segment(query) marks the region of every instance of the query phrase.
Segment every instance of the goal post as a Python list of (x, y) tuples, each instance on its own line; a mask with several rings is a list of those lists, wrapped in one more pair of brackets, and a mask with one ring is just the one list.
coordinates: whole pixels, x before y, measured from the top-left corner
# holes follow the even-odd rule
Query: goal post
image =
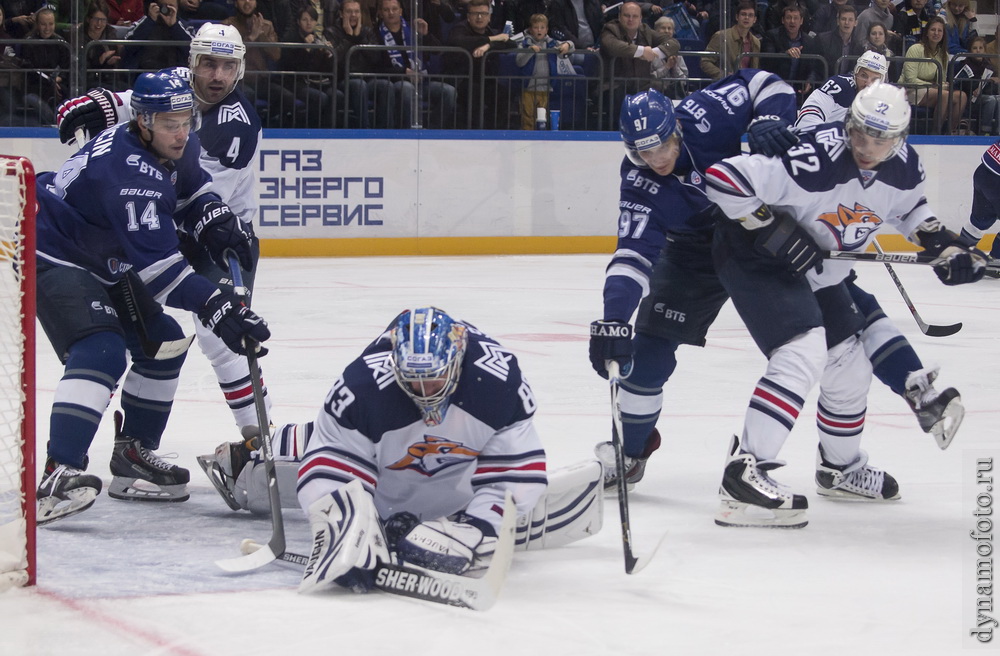
[(35, 348), (35, 175), (30, 161), (25, 157), (0, 155), (0, 419), (0, 556), (0, 591), (14, 585), (33, 585), (35, 581)]

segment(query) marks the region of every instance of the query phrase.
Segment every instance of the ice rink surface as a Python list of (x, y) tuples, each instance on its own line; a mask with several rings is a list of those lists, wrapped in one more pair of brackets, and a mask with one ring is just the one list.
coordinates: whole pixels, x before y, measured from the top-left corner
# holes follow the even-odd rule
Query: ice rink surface
[[(728, 304), (702, 348), (682, 347), (659, 424), (664, 442), (632, 496), (633, 545), (641, 554), (669, 534), (649, 568), (633, 576), (624, 575), (616, 500), (605, 499), (605, 526), (597, 536), (560, 549), (518, 553), (498, 605), (483, 614), (376, 593), (296, 594), (300, 571), (278, 563), (242, 576), (225, 574), (212, 561), (237, 554), (242, 538), (267, 539), (270, 520), (228, 511), (194, 461), (237, 433), (209, 365), (195, 346), (189, 356), (160, 454), (173, 453), (192, 473), (191, 498), (187, 503), (159, 505), (115, 501), (102, 494), (92, 509), (38, 531), (38, 587), (0, 595), (0, 653), (5, 656), (84, 655), (273, 656), (280, 654), (588, 655), (703, 654), (957, 654), (975, 645), (968, 632), (976, 627), (975, 527), (977, 459), (1000, 458), (999, 365), (1000, 281), (955, 288), (942, 286), (929, 268), (897, 265), (897, 271), (927, 323), (965, 322), (961, 332), (949, 338), (928, 338), (919, 332), (881, 264), (860, 264), (860, 284), (876, 294), (927, 363), (942, 365), (938, 387), (957, 386), (968, 411), (951, 448), (943, 452), (918, 427), (905, 402), (876, 381), (871, 388), (864, 449), (900, 482), (902, 500), (891, 504), (851, 504), (818, 498), (813, 482), (816, 443), (813, 393), (781, 455), (789, 463), (774, 476), (810, 498), (809, 526), (802, 530), (724, 529), (712, 523), (728, 436), (740, 429), (746, 401), (765, 364)], [(592, 457), (593, 444), (609, 438), (608, 387), (591, 369), (587, 357), (587, 324), (600, 315), (605, 256), (548, 256), (262, 260), (254, 306), (272, 327), (271, 353), (262, 360), (277, 423), (310, 421), (341, 369), (405, 307), (434, 304), (472, 323), (517, 353), (540, 405), (536, 419), (552, 468)], [(39, 330), (38, 367), (38, 461), (43, 463), (49, 408), (61, 368)], [(113, 431), (109, 410), (91, 452), (91, 471), (107, 481)], [(285, 512), (290, 549), (303, 552), (311, 541), (301, 512)]]

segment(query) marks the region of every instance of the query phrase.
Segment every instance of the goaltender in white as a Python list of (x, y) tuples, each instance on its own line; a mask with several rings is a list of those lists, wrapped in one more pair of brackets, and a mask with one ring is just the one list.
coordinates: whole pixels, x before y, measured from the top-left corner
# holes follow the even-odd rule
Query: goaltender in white
[[(545, 453), (532, 421), (537, 406), (531, 389), (521, 373), (516, 356), (470, 324), (456, 320), (436, 307), (406, 310), (336, 379), (314, 423), (282, 426), (273, 439), (280, 493), (286, 501), (296, 496), (308, 514), (314, 542), (299, 591), (319, 590), (339, 585), (361, 591), (372, 589), (377, 562), (408, 564), (461, 576), (488, 567), (503, 518), (506, 492), (510, 492), (517, 511), (516, 543), (519, 549), (559, 546), (595, 534), (603, 524), (602, 469), (597, 459), (547, 473)], [(207, 460), (214, 485), (233, 510), (268, 511), (265, 465), (240, 442), (222, 444)]]

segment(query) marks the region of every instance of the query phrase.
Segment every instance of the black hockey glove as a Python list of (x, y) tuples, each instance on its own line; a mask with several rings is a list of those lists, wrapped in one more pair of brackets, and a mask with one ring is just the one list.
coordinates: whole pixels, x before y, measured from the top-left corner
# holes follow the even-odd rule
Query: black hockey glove
[(976, 282), (983, 278), (988, 260), (987, 255), (975, 248), (954, 245), (944, 249), (941, 254), (942, 261), (933, 267), (938, 277), (944, 284), (949, 286)]
[(590, 330), (589, 356), (593, 369), (604, 379), (609, 378), (606, 361), (613, 360), (619, 363), (621, 375), (627, 377), (631, 370), (632, 364), (633, 347), (632, 340), (633, 333), (631, 325), (625, 322), (613, 320), (606, 321), (601, 320), (590, 323)]
[[(60, 140), (64, 145), (76, 139), (76, 131), (82, 128), (85, 132), (85, 139), (89, 140), (102, 131), (117, 124), (118, 118), (117, 108), (123, 105), (121, 98), (113, 92), (102, 88), (95, 88), (83, 96), (67, 100), (60, 105), (57, 111), (57, 124)], [(77, 147), (82, 147), (85, 143), (78, 143)]]
[(248, 271), (253, 270), (252, 230), (232, 212), (228, 206), (218, 201), (206, 202), (202, 210), (202, 215), (193, 228), (193, 236), (207, 251), (212, 260), (224, 271), (229, 271), (227, 252), (231, 250), (235, 253), (243, 270)]
[(754, 118), (747, 130), (748, 142), (751, 154), (760, 154), (770, 157), (783, 155), (787, 150), (798, 143), (798, 137), (791, 131), (789, 122), (776, 115), (767, 115)]
[(947, 248), (954, 245), (964, 247), (975, 246), (975, 242), (964, 239), (952, 231), (945, 228), (937, 219), (932, 217), (919, 224), (913, 234), (918, 245), (922, 247), (925, 254), (937, 257)]
[(220, 292), (212, 296), (198, 313), (201, 322), (223, 340), (229, 349), (244, 356), (247, 352), (244, 340), (254, 343), (258, 357), (266, 355), (267, 349), (259, 345), (270, 337), (270, 332), (265, 321), (244, 305), (242, 301), (232, 292)]
[(822, 253), (810, 234), (804, 229), (789, 215), (775, 215), (773, 219), (762, 227), (758, 228), (755, 243), (755, 250), (759, 253), (775, 259), (795, 278), (799, 278), (813, 268), (819, 273), (823, 272)]

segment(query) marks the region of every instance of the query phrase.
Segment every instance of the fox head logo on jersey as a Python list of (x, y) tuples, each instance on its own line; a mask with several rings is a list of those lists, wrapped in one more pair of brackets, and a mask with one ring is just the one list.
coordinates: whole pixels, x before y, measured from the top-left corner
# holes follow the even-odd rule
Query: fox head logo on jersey
[(818, 218), (831, 232), (836, 240), (840, 250), (851, 250), (865, 244), (871, 234), (881, 226), (882, 219), (870, 209), (856, 202), (853, 209), (840, 204), (835, 212), (821, 213)]
[(412, 469), (426, 476), (431, 476), (447, 468), (470, 461), (478, 457), (479, 452), (471, 449), (460, 443), (433, 436), (426, 436), (425, 441), (410, 445), (407, 450), (407, 455), (387, 467), (387, 469), (396, 470)]

